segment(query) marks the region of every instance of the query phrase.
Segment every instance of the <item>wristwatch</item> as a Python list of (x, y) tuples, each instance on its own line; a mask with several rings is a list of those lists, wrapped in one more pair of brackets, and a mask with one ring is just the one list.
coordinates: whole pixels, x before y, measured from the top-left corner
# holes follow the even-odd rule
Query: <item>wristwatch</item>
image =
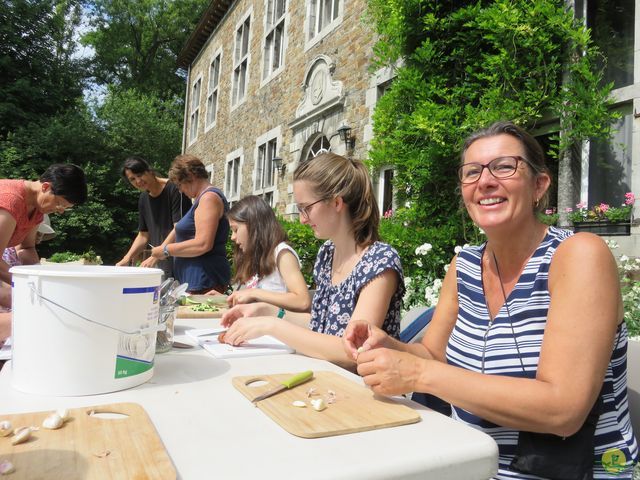
[(168, 245), (164, 245), (163, 248), (164, 257), (167, 258), (169, 258), (171, 256), (168, 250)]

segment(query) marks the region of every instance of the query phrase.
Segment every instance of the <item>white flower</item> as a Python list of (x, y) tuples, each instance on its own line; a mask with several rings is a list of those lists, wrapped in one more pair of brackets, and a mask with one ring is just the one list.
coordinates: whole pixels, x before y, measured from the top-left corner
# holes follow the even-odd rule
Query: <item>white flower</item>
[(459, 246), (456, 246), (454, 249), (454, 253), (457, 254), (459, 254), (461, 252), (463, 247)]
[(416, 248), (415, 253), (417, 255), (427, 255), (432, 248), (433, 248), (431, 244), (429, 243), (425, 243), (420, 246)]
[(630, 258), (625, 255), (622, 255), (619, 260), (620, 260), (621, 263), (627, 262), (629, 259)]
[(405, 286), (408, 287), (410, 286), (412, 282), (412, 278), (410, 277), (405, 277), (404, 280)]
[(445, 263), (444, 268), (445, 273), (447, 273), (449, 269), (450, 265), (451, 264), (446, 264)]
[(415, 262), (418, 267), (423, 267), (423, 264), (421, 260), (419, 259), (417, 259), (416, 262)]

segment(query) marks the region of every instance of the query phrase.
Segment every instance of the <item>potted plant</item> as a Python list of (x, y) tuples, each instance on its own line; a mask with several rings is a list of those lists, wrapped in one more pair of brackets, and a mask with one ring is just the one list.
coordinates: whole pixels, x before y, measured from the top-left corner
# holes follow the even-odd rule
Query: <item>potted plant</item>
[(631, 191), (625, 194), (624, 203), (619, 207), (613, 207), (607, 204), (603, 203), (596, 205), (591, 209), (587, 209), (586, 202), (577, 203), (576, 209), (567, 209), (568, 215), (573, 224), (575, 232), (587, 231), (601, 235), (630, 235), (631, 218), (635, 201), (635, 196)]

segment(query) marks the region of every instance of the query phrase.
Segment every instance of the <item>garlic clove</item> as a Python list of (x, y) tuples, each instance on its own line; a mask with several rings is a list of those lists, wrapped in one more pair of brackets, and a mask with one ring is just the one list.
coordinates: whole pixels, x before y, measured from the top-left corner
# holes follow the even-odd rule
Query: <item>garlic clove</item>
[(52, 430), (60, 428), (63, 425), (64, 421), (62, 417), (57, 413), (55, 413), (45, 418), (45, 419), (42, 424), (43, 427), (48, 429), (52, 429)]
[(304, 401), (296, 400), (297, 401), (293, 401), (292, 404), (294, 407), (303, 408), (307, 407), (306, 406), (306, 404)]
[(326, 408), (326, 404), (324, 400), (325, 399), (319, 398), (317, 399), (312, 399), (310, 402), (314, 410), (318, 411), (322, 411)]
[(9, 461), (7, 460), (4, 460), (0, 461), (0, 475), (7, 475), (12, 473), (15, 472), (15, 468), (13, 464)]
[(0, 436), (7, 436), (11, 434), (12, 432), (12, 425), (11, 421), (7, 420), (2, 420), (4, 421), (0, 421)]
[(58, 409), (56, 412), (57, 415), (61, 418), (63, 422), (65, 422), (70, 418), (68, 409), (64, 408), (65, 409)]
[(13, 446), (25, 442), (30, 438), (31, 432), (31, 427), (20, 427), (14, 431), (14, 436), (11, 442)]

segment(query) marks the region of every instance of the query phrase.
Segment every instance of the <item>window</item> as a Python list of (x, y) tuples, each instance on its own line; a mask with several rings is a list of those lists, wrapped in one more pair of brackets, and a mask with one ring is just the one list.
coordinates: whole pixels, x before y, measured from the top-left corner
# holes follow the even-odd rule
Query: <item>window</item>
[(278, 146), (281, 142), (281, 127), (276, 127), (258, 138), (256, 142), (254, 181), (254, 194), (263, 197), (268, 204), (273, 206), (273, 198), (275, 187), (276, 174), (274, 171), (273, 159), (278, 156)]
[(234, 64), (232, 88), (232, 106), (236, 106), (245, 99), (247, 87), (248, 79), (249, 49), (250, 31), (250, 15), (248, 15), (240, 25), (236, 28), (234, 55)]
[(241, 172), (243, 160), (243, 156), (242, 149), (239, 149), (227, 155), (225, 169), (225, 195), (230, 203), (239, 200), (241, 187)]
[(336, 26), (340, 17), (342, 0), (310, 0), (310, 4), (308, 14), (308, 39), (311, 40), (318, 36), (323, 36)]
[(206, 106), (207, 106), (205, 128), (208, 129), (215, 125), (217, 114), (219, 90), (219, 82), (221, 58), (221, 50), (215, 56), (210, 65), (209, 72), (208, 90)]
[(393, 193), (393, 188), (394, 168), (391, 166), (381, 169), (379, 178), (378, 197), (380, 212), (385, 216), (389, 211), (393, 211), (395, 202)]
[(200, 96), (201, 86), (201, 77), (193, 84), (192, 90), (190, 106), (190, 119), (189, 142), (192, 143), (196, 140), (198, 131), (199, 115)]
[(266, 0), (266, 11), (265, 34), (264, 50), (263, 79), (267, 79), (281, 68), (284, 58), (285, 17), (286, 9), (286, 0)]

